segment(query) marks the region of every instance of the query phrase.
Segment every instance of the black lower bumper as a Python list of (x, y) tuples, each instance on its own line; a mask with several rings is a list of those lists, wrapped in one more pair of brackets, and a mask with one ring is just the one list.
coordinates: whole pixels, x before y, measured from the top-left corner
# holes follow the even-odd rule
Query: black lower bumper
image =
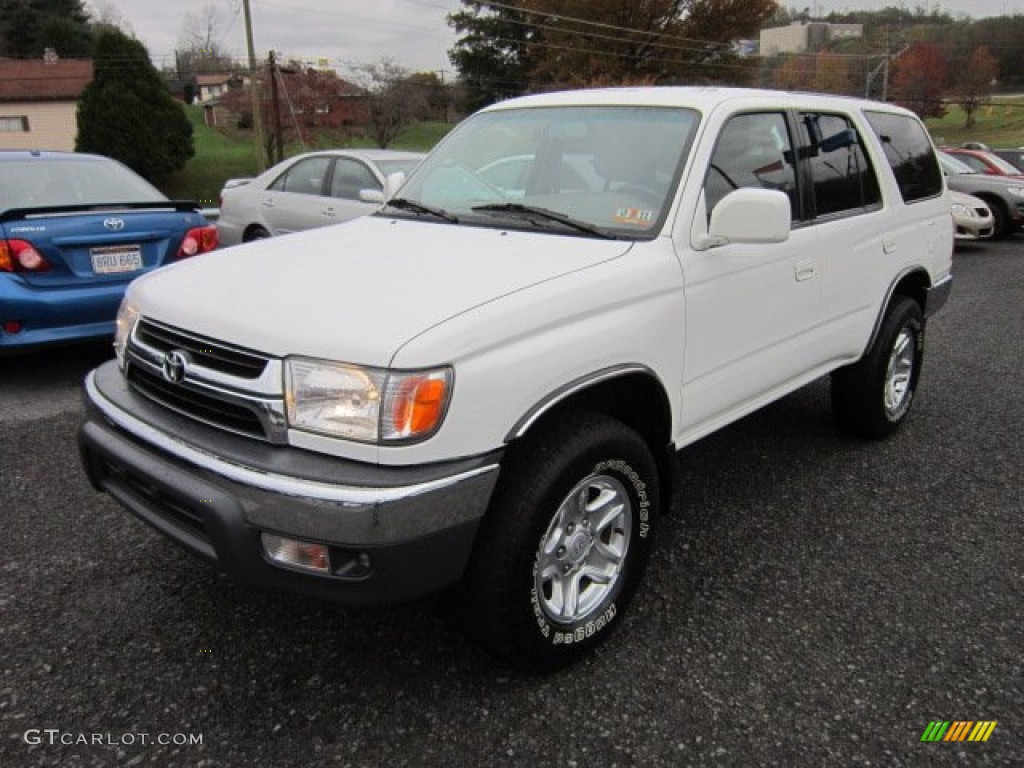
[[(402, 484), (403, 473), (381, 468), (380, 483), (367, 485), (376, 468), (339, 459), (328, 462), (330, 478), (284, 477), (268, 472), (268, 467), (224, 463), (206, 449), (192, 452), (191, 443), (166, 435), (151, 420), (163, 417), (141, 399), (133, 409), (124, 408), (134, 396), (107, 373), (90, 375), (86, 385), (87, 416), (79, 431), (79, 447), (84, 467), (93, 486), (110, 494), (133, 514), (179, 544), (213, 562), (236, 581), (250, 586), (280, 588), (321, 598), (353, 603), (391, 602), (415, 597), (450, 585), (461, 577), (498, 472), (494, 457), (446, 465), (425, 479), (422, 468), (411, 469), (411, 482)], [(331, 572), (321, 574), (284, 566), (270, 559), (260, 538), (265, 533), (327, 545)], [(360, 485), (347, 485), (344, 477), (358, 477)], [(259, 485), (244, 482), (249, 472)], [(285, 492), (273, 489), (278, 480)]]

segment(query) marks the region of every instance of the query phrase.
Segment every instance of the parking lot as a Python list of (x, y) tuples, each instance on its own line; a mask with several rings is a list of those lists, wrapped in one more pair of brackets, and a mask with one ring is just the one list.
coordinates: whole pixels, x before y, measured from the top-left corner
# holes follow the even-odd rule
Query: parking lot
[[(953, 298), (931, 324), (919, 400), (907, 428), (885, 443), (865, 444), (842, 437), (830, 419), (827, 382), (818, 382), (682, 452), (680, 510), (665, 523), (644, 591), (616, 636), (586, 663), (547, 677), (523, 677), (497, 665), (464, 641), (449, 619), (459, 608), (445, 595), (403, 606), (355, 609), (239, 589), (90, 489), (79, 467), (74, 438), (79, 414), (78, 385), (85, 372), (108, 354), (96, 347), (0, 359), (0, 657), (1, 766), (309, 766), (781, 766), (1020, 765), (1024, 749), (1024, 566), (1021, 561), (1024, 502), (1024, 234), (1010, 240), (959, 248)], [(932, 721), (997, 721), (988, 742), (921, 743), (922, 733)]]

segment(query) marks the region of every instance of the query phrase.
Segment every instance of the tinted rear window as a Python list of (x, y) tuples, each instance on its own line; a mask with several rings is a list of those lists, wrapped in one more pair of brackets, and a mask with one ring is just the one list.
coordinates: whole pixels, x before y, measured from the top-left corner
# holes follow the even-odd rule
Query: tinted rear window
[(921, 123), (909, 116), (877, 112), (866, 112), (866, 118), (883, 146), (885, 156), (893, 171), (904, 201), (911, 202), (937, 196), (942, 192), (942, 174), (929, 137)]

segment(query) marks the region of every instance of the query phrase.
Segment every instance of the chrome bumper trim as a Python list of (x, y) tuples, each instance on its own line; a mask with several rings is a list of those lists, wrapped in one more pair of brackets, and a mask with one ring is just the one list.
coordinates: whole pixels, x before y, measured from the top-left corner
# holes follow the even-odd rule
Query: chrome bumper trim
[(293, 497), (360, 506), (391, 503), (415, 497), (459, 484), (464, 481), (498, 471), (498, 464), (488, 465), (447, 477), (419, 484), (390, 488), (369, 488), (333, 485), (289, 476), (268, 473), (249, 467), (229, 462), (177, 439), (154, 428), (117, 407), (101, 393), (95, 383), (96, 371), (87, 374), (84, 385), (89, 400), (108, 421), (157, 449), (195, 466), (231, 481), (266, 491)]

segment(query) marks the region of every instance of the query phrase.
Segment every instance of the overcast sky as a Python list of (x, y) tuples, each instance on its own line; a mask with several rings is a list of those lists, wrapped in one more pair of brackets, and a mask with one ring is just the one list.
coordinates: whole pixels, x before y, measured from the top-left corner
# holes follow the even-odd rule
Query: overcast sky
[[(342, 69), (349, 65), (376, 62), (386, 55), (408, 70), (452, 70), (446, 54), (456, 37), (446, 22), (446, 15), (461, 6), (459, 0), (250, 0), (256, 52), (262, 59), (271, 48), (287, 57), (308, 60), (327, 59), (331, 67)], [(220, 48), (241, 60), (247, 56), (241, 0), (92, 0), (86, 4), (120, 17), (137, 37), (145, 43), (157, 67), (173, 61), (173, 51), (181, 34), (186, 13), (204, 17), (203, 9), (211, 5), (217, 13)], [(938, 8), (955, 16), (963, 14), (976, 18), (1024, 12), (1024, 0), (878, 0), (829, 0), (784, 2), (780, 4), (798, 9), (809, 8), (823, 15), (833, 11), (876, 10), (889, 6)]]

